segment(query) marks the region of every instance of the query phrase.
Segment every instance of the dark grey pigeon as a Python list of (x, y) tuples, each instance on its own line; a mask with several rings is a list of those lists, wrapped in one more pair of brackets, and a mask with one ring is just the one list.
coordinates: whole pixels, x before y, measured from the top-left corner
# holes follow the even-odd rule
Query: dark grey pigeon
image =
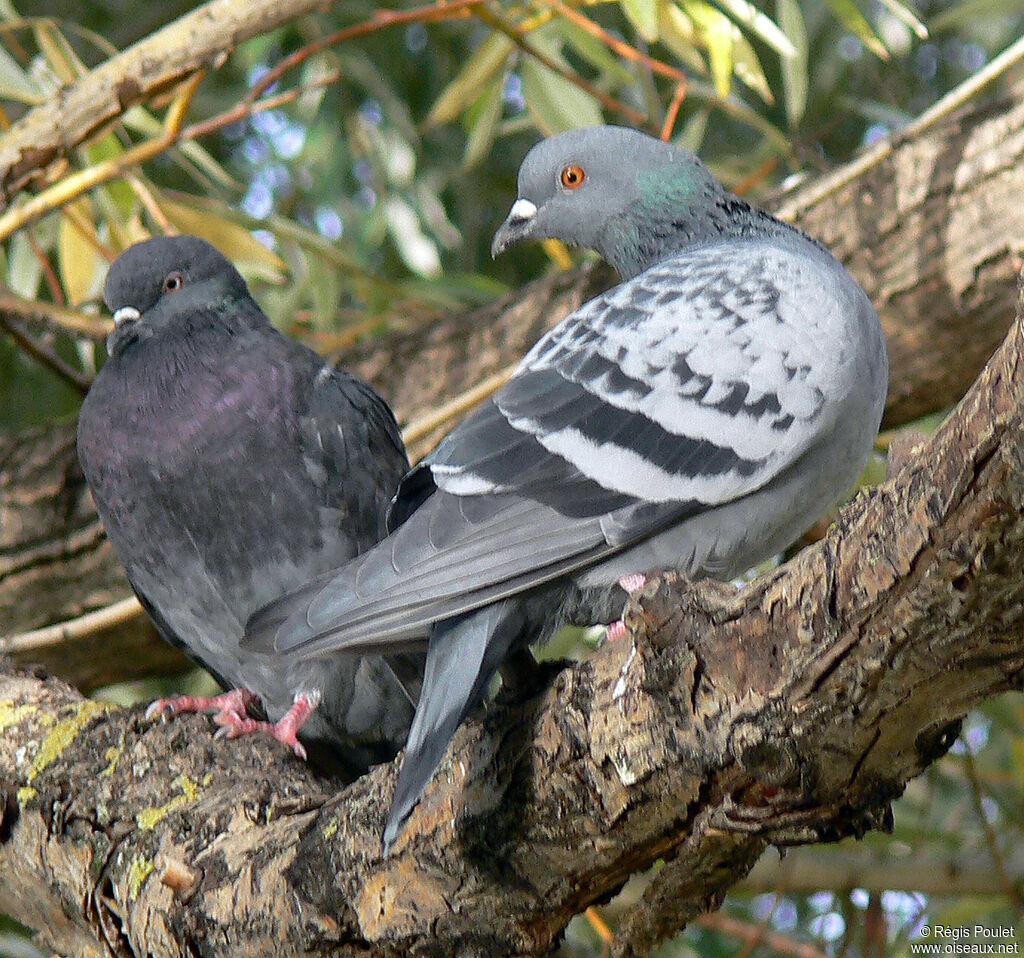
[(335, 650), (382, 651), (429, 634), (425, 679), (384, 839), (391, 846), (438, 764), (451, 737), (509, 651), (547, 634), (562, 621), (606, 623), (620, 616), (626, 591), (642, 585), (644, 571), (672, 566), (693, 574), (731, 578), (789, 544), (855, 483), (871, 450), (882, 413), (888, 379), (886, 344), (875, 310), (856, 282), (822, 245), (724, 189), (691, 153), (629, 129), (604, 127), (564, 133), (534, 146), (521, 167), (517, 200), (494, 239), (494, 254), (520, 239), (550, 237), (594, 248), (617, 268), (624, 282), (584, 305), (536, 343), (507, 384), (468, 417), (402, 484), (393, 515), (406, 521), (385, 541), (342, 569), (271, 605), (248, 625), (253, 643), (300, 660)]
[[(99, 513), (135, 591), (163, 637), (210, 671), (229, 693), (212, 699), (177, 698), (155, 702), (150, 713), (212, 710), (228, 735), (264, 730), (305, 755), (296, 736), (354, 772), (392, 755), (405, 740), (413, 708), (387, 659), (341, 656), (287, 662), (239, 648), (244, 625), (253, 610), (365, 551), (383, 536), (386, 509), (409, 462), (389, 406), (367, 385), (274, 329), (229, 261), (207, 242), (192, 236), (160, 237), (129, 247), (110, 267), (104, 295), (117, 323), (107, 342), (109, 357), (83, 402), (78, 425), (78, 453)], [(270, 722), (251, 719), (246, 709), (258, 695)], [(405, 678), (411, 662), (405, 656), (398, 661)]]

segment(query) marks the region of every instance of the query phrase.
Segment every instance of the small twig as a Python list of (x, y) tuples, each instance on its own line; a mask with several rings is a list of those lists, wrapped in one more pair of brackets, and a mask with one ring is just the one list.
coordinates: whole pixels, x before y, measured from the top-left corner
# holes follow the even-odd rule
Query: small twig
[(665, 141), (669, 140), (671, 136), (680, 110), (688, 89), (688, 82), (685, 77), (677, 84), (667, 111), (660, 135), (660, 138)]
[(85, 217), (71, 204), (66, 204), (61, 212), (86, 241), (110, 264), (116, 257), (113, 251), (101, 241), (93, 224)]
[(199, 71), (183, 82), (181, 91), (168, 109), (163, 131), (159, 136), (139, 144), (114, 158), (100, 162), (68, 176), (34, 196), (22, 205), (8, 209), (0, 218), (0, 240), (5, 239), (13, 233), (47, 213), (70, 202), (86, 192), (121, 175), (128, 169), (158, 155), (179, 140), (184, 115), (197, 86), (205, 75), (205, 71)]
[(63, 288), (48, 256), (38, 240), (34, 229), (28, 229), (26, 233), (33, 252), (42, 269), (45, 280), (55, 303), (63, 307), (67, 302)]
[(649, 117), (597, 88), (597, 87), (540, 50), (530, 42), (520, 28), (489, 8), (479, 5), (472, 10), (485, 23), (509, 37), (519, 48), (545, 66), (563, 77), (601, 102), (604, 107), (625, 117), (636, 126), (648, 127)]
[(596, 906), (590, 906), (585, 910), (584, 914), (588, 922), (596, 933), (601, 939), (603, 944), (602, 947), (601, 958), (607, 958), (614, 942), (614, 933), (610, 927), (597, 910)]
[(402, 432), (402, 437), (407, 446), (422, 439), (439, 427), (471, 409), (496, 391), (506, 382), (518, 365), (517, 362), (490, 376), (475, 386), (463, 392), (447, 403), (409, 423)]
[(682, 71), (646, 54), (605, 30), (600, 25), (560, 0), (549, 0), (548, 6), (592, 35), (599, 39), (607, 46), (622, 57), (644, 65), (653, 72), (666, 76), (679, 84), (686, 84), (688, 78)]
[(747, 943), (764, 944), (778, 953), (796, 958), (829, 958), (824, 952), (812, 944), (801, 942), (787, 935), (751, 924), (720, 913), (702, 914), (694, 922), (704, 929), (717, 931)]
[(297, 99), (306, 92), (326, 86), (338, 81), (342, 76), (341, 71), (335, 70), (306, 84), (254, 102), (246, 98), (240, 101), (233, 107), (213, 117), (191, 124), (181, 132), (180, 140), (191, 140), (208, 134), (247, 117), (276, 108)]
[(72, 640), (87, 637), (96, 633), (122, 624), (142, 614), (143, 610), (137, 598), (133, 596), (76, 618), (27, 632), (0, 638), (0, 653), (23, 652)]
[(130, 171), (124, 178), (135, 192), (142, 205), (164, 235), (172, 235), (177, 232), (160, 207), (155, 197), (140, 175)]
[(87, 392), (91, 383), (91, 379), (69, 365), (52, 350), (27, 332), (21, 320), (0, 311), (0, 324), (20, 348), (58, 375), (83, 394)]
[(284, 58), (262, 76), (249, 92), (243, 102), (253, 103), (287, 71), (302, 63), (314, 54), (326, 48), (387, 27), (417, 22), (435, 22), (459, 16), (467, 16), (469, 8), (480, 4), (483, 0), (447, 0), (447, 2), (433, 3), (405, 11), (378, 10), (368, 21), (338, 30), (313, 42)]
[(970, 791), (972, 800), (992, 862), (996, 879), (1003, 889), (1017, 915), (1017, 921), (1024, 920), (1024, 899), (1019, 888), (1011, 879), (1007, 871), (1004, 858), (999, 848), (997, 836), (986, 815), (982, 799), (982, 791), (973, 754), (968, 746), (964, 751), (964, 765), (965, 773), (971, 787)]
[(900, 144), (919, 138), (924, 131), (972, 99), (980, 90), (1003, 74), (1013, 65), (1024, 58), (1024, 36), (1013, 43), (986, 66), (937, 102), (915, 120), (869, 149), (857, 159), (841, 168), (832, 176), (826, 176), (817, 181), (815, 187), (799, 194), (798, 202), (791, 201), (783, 205), (775, 214), (790, 221), (801, 211), (807, 210), (838, 191), (890, 156)]
[(99, 340), (105, 338), (113, 327), (112, 321), (88, 316), (64, 306), (33, 300), (24, 299), (8, 290), (0, 289), (0, 316), (14, 317), (26, 321), (40, 321), (58, 330)]

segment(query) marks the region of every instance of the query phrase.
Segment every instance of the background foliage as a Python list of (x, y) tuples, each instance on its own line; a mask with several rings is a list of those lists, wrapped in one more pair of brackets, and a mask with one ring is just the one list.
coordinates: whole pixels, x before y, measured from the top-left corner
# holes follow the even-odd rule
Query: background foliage
[[(103, 358), (99, 295), (108, 262), (128, 244), (151, 233), (172, 230), (201, 233), (238, 262), (273, 320), (328, 354), (389, 324), (407, 329), (432, 310), (487, 300), (546, 269), (565, 268), (574, 256), (553, 242), (490, 261), (489, 240), (512, 200), (518, 162), (540, 134), (611, 121), (663, 133), (699, 152), (728, 185), (757, 198), (768, 198), (794, 179), (826, 170), (913, 118), (1024, 32), (1024, 17), (1016, 0), (883, 0), (622, 0), (507, 3), (451, 0), (438, 6), (398, 5), (394, 22), (356, 29), (380, 12), (370, 3), (349, 2), (246, 43), (196, 88), (178, 146), (13, 232), (0, 230), (0, 284), (27, 301), (73, 307), (86, 325), (85, 333), (52, 315), (11, 327), (0, 340), (0, 429), (13, 430), (75, 412), (83, 386)], [(954, 752), (912, 785), (897, 807), (893, 835), (793, 852), (780, 869), (765, 862), (724, 908), (660, 950), (663, 955), (770, 954), (861, 956), (908, 953), (927, 925), (1019, 927), (1024, 915), (1021, 878), (1024, 867), (1024, 705), (1008, 696), (968, 718)], [(55, 16), (50, 2), (0, 0), (0, 121), (5, 127), (89, 68), (187, 10), (192, 4), (79, 3), (72, 20)], [(159, 135), (166, 102), (131, 109), (120, 124), (77, 151), (71, 165), (82, 170)], [(564, 955), (600, 955), (602, 922), (615, 923), (616, 905), (570, 925)], [(0, 921), (0, 955), (32, 954), (29, 945)], [(336, 30), (352, 35), (324, 45)]]

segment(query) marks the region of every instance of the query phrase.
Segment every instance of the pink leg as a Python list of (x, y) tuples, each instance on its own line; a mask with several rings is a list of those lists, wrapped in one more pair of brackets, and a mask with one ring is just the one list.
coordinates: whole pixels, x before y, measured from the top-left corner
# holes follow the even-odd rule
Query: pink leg
[[(617, 582), (628, 594), (633, 595), (641, 590), (647, 582), (647, 575), (640, 573), (636, 573), (621, 577)], [(620, 619), (610, 624), (607, 628), (605, 641), (611, 642), (621, 639), (627, 632), (624, 622)]]
[(257, 700), (256, 694), (246, 688), (238, 688), (214, 697), (203, 697), (183, 696), (157, 699), (146, 710), (146, 718), (171, 717), (188, 712), (213, 712), (218, 715), (231, 714), (242, 716), (246, 715), (249, 705)]
[(306, 751), (297, 738), (297, 733), (319, 704), (321, 695), (317, 692), (296, 694), (292, 708), (276, 723), (258, 721), (236, 712), (222, 711), (213, 718), (220, 727), (216, 737), (236, 738), (243, 735), (258, 732), (266, 733), (289, 747), (302, 759), (306, 759)]

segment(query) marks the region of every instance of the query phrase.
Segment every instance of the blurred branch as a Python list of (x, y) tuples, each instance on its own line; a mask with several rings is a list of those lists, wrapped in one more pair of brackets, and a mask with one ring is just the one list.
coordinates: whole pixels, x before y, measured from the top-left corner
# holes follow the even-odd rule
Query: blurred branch
[(0, 310), (0, 325), (20, 348), (84, 395), (88, 390), (91, 379), (67, 363), (51, 348), (31, 335), (21, 320)]
[(14, 318), (25, 321), (39, 321), (53, 330), (87, 337), (98, 340), (104, 339), (114, 327), (111, 320), (90, 316), (69, 308), (51, 303), (23, 298), (7, 289), (0, 288), (0, 315)]
[(1024, 898), (1018, 885), (1010, 879), (1004, 858), (999, 846), (998, 840), (984, 805), (981, 784), (979, 780), (973, 754), (968, 747), (964, 756), (964, 767), (969, 784), (972, 803), (981, 828), (998, 884), (1013, 907), (1018, 923), (1024, 918)]
[(794, 958), (828, 958), (825, 952), (810, 943), (802, 942), (792, 937), (763, 926), (751, 924), (721, 913), (711, 913), (698, 916), (694, 923), (707, 930), (716, 931), (744, 942), (744, 954), (758, 945), (766, 945), (776, 953)]

